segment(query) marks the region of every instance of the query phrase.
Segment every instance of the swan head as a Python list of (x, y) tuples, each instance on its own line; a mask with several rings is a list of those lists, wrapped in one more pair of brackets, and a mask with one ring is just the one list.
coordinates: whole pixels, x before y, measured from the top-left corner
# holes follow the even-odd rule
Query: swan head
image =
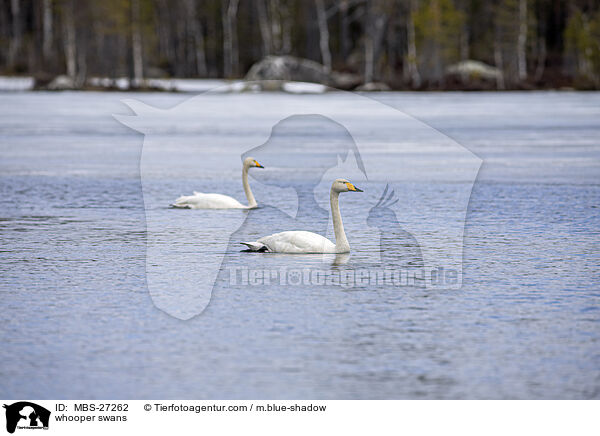
[(334, 181), (332, 185), (332, 190), (339, 193), (342, 192), (363, 192), (362, 190), (358, 188), (349, 181), (345, 179), (341, 178), (339, 178)]
[(253, 167), (260, 168), (264, 168), (258, 161), (251, 157), (248, 157), (244, 159), (243, 163), (245, 167), (249, 168)]

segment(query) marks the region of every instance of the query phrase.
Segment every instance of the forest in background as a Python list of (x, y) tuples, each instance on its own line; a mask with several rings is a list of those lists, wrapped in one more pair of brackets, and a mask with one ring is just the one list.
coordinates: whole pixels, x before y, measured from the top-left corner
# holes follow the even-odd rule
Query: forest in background
[(142, 87), (146, 78), (172, 77), (185, 78), (242, 78), (254, 63), (270, 55), (289, 55), (318, 62), (325, 70), (351, 74), (363, 83), (382, 82), (394, 89), (449, 89), (469, 87), (467, 82), (457, 83), (448, 77), (449, 67), (468, 60), (478, 60), (498, 72), (490, 86), (494, 89), (526, 89), (571, 87), (579, 89), (600, 89), (600, 0), (511, 0), (499, 1), (465, 0), (104, 0), (0, 0), (0, 75), (30, 75), (42, 82), (64, 74), (78, 87), (84, 87), (89, 77), (129, 77), (132, 84)]

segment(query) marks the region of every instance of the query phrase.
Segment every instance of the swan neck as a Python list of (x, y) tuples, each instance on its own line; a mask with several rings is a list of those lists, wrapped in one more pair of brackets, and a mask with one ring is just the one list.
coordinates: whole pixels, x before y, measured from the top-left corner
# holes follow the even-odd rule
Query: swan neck
[(349, 244), (347, 240), (343, 225), (342, 219), (339, 206), (339, 192), (335, 191), (332, 189), (330, 193), (330, 200), (333, 224), (336, 241), (336, 252), (339, 253), (349, 252), (350, 250)]
[(242, 177), (243, 187), (246, 197), (248, 201), (248, 207), (252, 208), (257, 206), (257, 204), (253, 194), (250, 187), (248, 179), (248, 172), (249, 168), (246, 164), (245, 166), (244, 164), (242, 172)]

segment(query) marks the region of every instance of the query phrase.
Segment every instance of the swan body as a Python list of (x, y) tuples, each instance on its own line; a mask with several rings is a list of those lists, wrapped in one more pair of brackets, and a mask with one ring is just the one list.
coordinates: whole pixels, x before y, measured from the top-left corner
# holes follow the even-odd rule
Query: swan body
[(243, 161), (242, 178), (243, 186), (248, 202), (248, 206), (244, 205), (234, 198), (223, 194), (194, 192), (194, 194), (189, 196), (179, 196), (171, 206), (175, 208), (200, 209), (251, 209), (257, 207), (257, 203), (250, 188), (248, 180), (248, 169), (254, 167), (265, 168), (254, 159), (249, 157)]
[(352, 191), (355, 192), (363, 192), (345, 179), (336, 179), (332, 185), (330, 193), (330, 200), (334, 230), (336, 240), (335, 244), (321, 235), (312, 232), (304, 231), (287, 231), (266, 236), (252, 242), (241, 242), (248, 247), (247, 251), (260, 252), (293, 253), (346, 253), (350, 251), (350, 247), (345, 234), (339, 206), (339, 193)]
[(178, 208), (201, 209), (245, 209), (250, 207), (242, 204), (237, 200), (229, 196), (221, 194), (194, 192), (194, 194), (189, 196), (182, 196), (176, 199), (175, 203), (171, 206)]
[(329, 240), (321, 235), (312, 232), (304, 231), (285, 231), (260, 238), (255, 242), (251, 242), (241, 243), (249, 247), (250, 251), (263, 251), (285, 253), (336, 253), (334, 244)]

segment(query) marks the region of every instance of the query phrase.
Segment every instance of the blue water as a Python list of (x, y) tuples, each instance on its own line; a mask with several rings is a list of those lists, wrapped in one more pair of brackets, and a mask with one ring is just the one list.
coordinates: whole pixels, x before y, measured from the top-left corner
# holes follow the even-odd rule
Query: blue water
[[(373, 97), (414, 116), (458, 142), (483, 159), (467, 208), (463, 258), (463, 286), (459, 289), (433, 290), (417, 286), (362, 286), (342, 287), (229, 284), (227, 270), (222, 271), (206, 311), (184, 322), (156, 308), (149, 295), (146, 279), (146, 217), (140, 170), (142, 136), (115, 121), (110, 115), (129, 111), (119, 101), (132, 95), (113, 93), (6, 93), (0, 95), (0, 332), (0, 398), (186, 398), (209, 399), (250, 398), (310, 398), (333, 399), (374, 398), (475, 399), (600, 398), (600, 183), (600, 93), (384, 93)], [(160, 174), (148, 182), (168, 199), (195, 189), (222, 190), (242, 200), (238, 170), (216, 176), (208, 169), (195, 177)], [(227, 266), (273, 268), (323, 264), (311, 257), (263, 256), (231, 250), (226, 258)], [(331, 271), (344, 271), (383, 261), (372, 259), (373, 233), (355, 234), (350, 238), (353, 249), (351, 258), (324, 266)], [(180, 94), (134, 94), (148, 104), (167, 109), (190, 97)], [(279, 215), (262, 208), (255, 227), (244, 230), (257, 236), (278, 224)], [(345, 223), (360, 212), (362, 197), (348, 195), (341, 200)], [(250, 95), (219, 95), (225, 108), (231, 99), (252, 101), (293, 97)], [(158, 207), (158, 216), (166, 222), (193, 214)], [(401, 218), (404, 224), (419, 220), (408, 203)], [(425, 193), (453, 188), (441, 181), (425, 188)], [(344, 94), (295, 98), (344, 100)], [(364, 184), (366, 199), (369, 188), (378, 189), (375, 176)], [(221, 134), (230, 141), (230, 132), (212, 132), (217, 140)], [(380, 124), (378, 134), (385, 135), (387, 126)]]

